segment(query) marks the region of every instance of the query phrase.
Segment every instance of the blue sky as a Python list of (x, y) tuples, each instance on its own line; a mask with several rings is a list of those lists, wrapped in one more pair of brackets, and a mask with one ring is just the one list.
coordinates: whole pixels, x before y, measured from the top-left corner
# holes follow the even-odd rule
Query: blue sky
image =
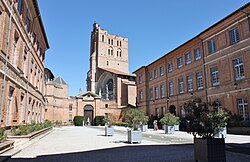
[(109, 31), (109, 33), (120, 35), (129, 38), (129, 68), (131, 73), (140, 67), (148, 64), (197, 35), (204, 30), (228, 15), (248, 2), (248, 0), (178, 0), (171, 1), (169, 0), (70, 0), (38, 0), (41, 13), (44, 25), (50, 45), (50, 49), (46, 51), (46, 55), (45, 66), (51, 69), (55, 76), (62, 76), (69, 86), (69, 95), (77, 95), (80, 87), (85, 93), (86, 79), (86, 74), (89, 69), (90, 41), (90, 34), (92, 30), (92, 23), (97, 20), (101, 27)]

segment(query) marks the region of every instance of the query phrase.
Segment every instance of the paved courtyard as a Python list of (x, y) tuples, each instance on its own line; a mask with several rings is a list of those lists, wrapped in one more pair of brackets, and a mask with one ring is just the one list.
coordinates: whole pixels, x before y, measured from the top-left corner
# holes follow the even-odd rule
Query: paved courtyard
[[(184, 161), (189, 162), (193, 161), (193, 140), (192, 136), (184, 132), (177, 132), (173, 135), (168, 135), (164, 134), (163, 130), (156, 131), (150, 130), (143, 134), (143, 139), (141, 144), (131, 144), (127, 143), (127, 139), (126, 128), (122, 127), (115, 127), (115, 136), (104, 137), (104, 127), (63, 127), (61, 128), (55, 128), (52, 132), (40, 139), (34, 142), (30, 145), (11, 157), (4, 161), (39, 161), (43, 162), (52, 161), (64, 162), (73, 161), (108, 162), (112, 161), (127, 162), (136, 162), (141, 161), (145, 162), (149, 161)], [(226, 142), (227, 151), (226, 152), (228, 162), (235, 161), (249, 161), (250, 157), (250, 136), (244, 136), (228, 135)], [(7, 156), (11, 153), (7, 152), (1, 156)]]

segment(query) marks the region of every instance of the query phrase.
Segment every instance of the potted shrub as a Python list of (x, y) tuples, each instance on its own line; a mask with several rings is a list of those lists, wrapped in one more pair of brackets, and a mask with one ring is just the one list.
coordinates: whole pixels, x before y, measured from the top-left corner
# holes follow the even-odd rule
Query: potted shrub
[(146, 132), (148, 129), (148, 123), (149, 119), (148, 116), (144, 116), (141, 121), (140, 129), (142, 132)]
[(160, 121), (160, 123), (164, 125), (163, 127), (164, 127), (166, 135), (167, 134), (173, 134), (175, 130), (175, 125), (178, 125), (179, 123), (179, 117), (177, 117), (173, 114), (169, 113), (165, 114), (164, 116)]
[(217, 107), (219, 108), (215, 110), (211, 113), (209, 115), (210, 120), (213, 120), (213, 123), (217, 123), (218, 127), (216, 130), (215, 128), (214, 137), (222, 138), (226, 138), (227, 132), (227, 128), (226, 130), (227, 126), (226, 128), (229, 119), (231, 115), (230, 114), (227, 110), (221, 107)]
[(216, 133), (218, 130), (222, 125), (222, 123), (226, 124), (226, 120), (223, 120), (227, 118), (228, 118), (228, 114), (223, 112), (226, 110), (221, 109), (220, 111), (216, 111), (210, 112), (207, 106), (208, 104), (204, 102), (199, 98), (196, 98), (192, 101), (188, 101), (190, 102), (185, 103), (184, 107), (185, 107), (187, 113), (187, 117), (188, 117), (190, 121), (190, 125), (187, 130), (188, 132), (194, 136), (194, 153), (195, 161), (226, 161), (225, 146), (225, 142), (224, 138), (214, 138)]
[(144, 111), (137, 108), (133, 108), (135, 109), (130, 109), (125, 115), (125, 122), (129, 125), (127, 126), (131, 128), (129, 129), (128, 130), (128, 142), (131, 143), (138, 142), (136, 143), (141, 143), (142, 133), (141, 135), (141, 130), (139, 128), (141, 124), (145, 121), (148, 121), (148, 117), (144, 115)]
[(114, 128), (112, 127), (115, 123), (115, 116), (114, 118), (113, 114), (108, 114), (108, 115), (105, 119), (105, 136), (113, 136), (114, 134)]

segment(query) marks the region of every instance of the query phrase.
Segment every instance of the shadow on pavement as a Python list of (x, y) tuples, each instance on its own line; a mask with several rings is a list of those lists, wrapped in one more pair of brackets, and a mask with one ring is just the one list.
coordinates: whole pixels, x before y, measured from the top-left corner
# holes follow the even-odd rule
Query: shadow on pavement
[(112, 148), (89, 151), (72, 153), (51, 155), (47, 155), (39, 156), (36, 158), (11, 158), (6, 161), (11, 162), (24, 162), (28, 161), (49, 162), (79, 162), (77, 161), (86, 162), (117, 162), (115, 161), (122, 162), (161, 162), (165, 161), (178, 162), (189, 162), (193, 161), (193, 145), (189, 144), (184, 145), (147, 145), (127, 146)]
[(235, 153), (239, 153), (243, 154), (250, 155), (250, 143), (241, 143), (243, 144), (235, 143), (227, 143), (226, 146), (226, 151), (234, 152)]

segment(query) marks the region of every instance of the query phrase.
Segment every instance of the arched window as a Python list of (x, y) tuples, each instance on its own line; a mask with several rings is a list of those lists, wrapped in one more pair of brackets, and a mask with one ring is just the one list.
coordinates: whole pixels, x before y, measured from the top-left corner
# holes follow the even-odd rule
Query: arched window
[(104, 35), (102, 35), (102, 36), (101, 39), (102, 37), (102, 42), (104, 42)]
[(117, 51), (117, 57), (120, 56), (121, 57), (122, 50), (119, 48)]

